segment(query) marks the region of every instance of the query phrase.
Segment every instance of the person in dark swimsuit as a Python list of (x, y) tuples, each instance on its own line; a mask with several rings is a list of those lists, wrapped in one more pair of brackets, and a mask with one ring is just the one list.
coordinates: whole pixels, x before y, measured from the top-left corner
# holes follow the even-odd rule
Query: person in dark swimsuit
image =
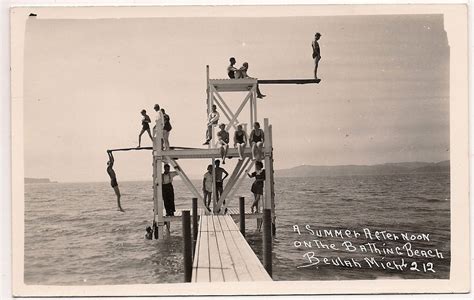
[(141, 112), (142, 116), (143, 116), (142, 121), (142, 129), (139, 135), (139, 144), (137, 148), (140, 148), (141, 146), (141, 137), (144, 132), (147, 132), (151, 140), (153, 141), (153, 140), (150, 129), (149, 123), (151, 123), (151, 121), (150, 117), (146, 114), (146, 110), (143, 109)]
[(239, 70), (233, 66), (236, 64), (236, 61), (234, 57), (229, 58), (230, 64), (227, 68), (227, 72), (228, 76), (230, 79), (236, 79), (235, 72)]
[(170, 146), (169, 139), (169, 135), (172, 128), (169, 115), (164, 112), (166, 111), (162, 108), (161, 107), (161, 111), (163, 115), (163, 123), (164, 121), (163, 128), (163, 146), (164, 150), (169, 150)]
[(243, 129), (241, 124), (240, 123), (237, 127), (237, 129), (234, 134), (234, 148), (235, 146), (238, 150), (239, 156), (239, 160), (243, 160), (243, 156), (244, 150), (246, 146), (247, 142), (247, 135), (245, 131)]
[(321, 35), (318, 31), (315, 35), (315, 38), (313, 42), (312, 43), (312, 48), (313, 50), (312, 57), (314, 60), (314, 76), (316, 80), (318, 80), (317, 73), (319, 62), (321, 59), (321, 54), (320, 47), (318, 41), (320, 39)]
[(251, 212), (254, 213), (254, 207), (256, 213), (259, 213), (260, 209), (259, 208), (259, 202), (261, 198), (263, 195), (263, 191), (265, 179), (265, 171), (263, 168), (263, 164), (260, 160), (255, 163), (255, 172), (251, 173), (252, 174), (248, 173), (246, 174), (251, 178), (255, 178), (255, 180), (253, 184), (252, 183), (251, 191), (254, 195), (254, 201), (252, 204), (251, 208)]
[(117, 202), (118, 208), (119, 211), (124, 212), (124, 211), (121, 206), (120, 200), (121, 196), (117, 181), (115, 172), (113, 169), (114, 162), (114, 158), (111, 151), (107, 151), (109, 157), (109, 161), (107, 163), (107, 172), (111, 179), (111, 187), (113, 188), (117, 198)]
[(229, 146), (229, 134), (225, 129), (226, 125), (222, 123), (222, 124), (219, 125), (220, 131), (218, 131), (217, 136), (218, 140), (218, 144), (220, 148), (220, 154), (222, 159), (222, 163), (225, 164), (225, 159), (226, 159)]
[(264, 143), (264, 133), (262, 129), (260, 129), (260, 125), (258, 121), (254, 123), (254, 128), (251, 132), (250, 137), (250, 143), (252, 151), (252, 160), (259, 160), (259, 162), (262, 158), (263, 149)]

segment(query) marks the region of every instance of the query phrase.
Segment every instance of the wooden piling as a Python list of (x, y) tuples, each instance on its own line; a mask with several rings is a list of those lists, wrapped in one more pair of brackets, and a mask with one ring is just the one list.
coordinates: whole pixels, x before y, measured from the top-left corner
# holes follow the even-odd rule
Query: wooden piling
[(183, 250), (184, 272), (184, 278), (185, 282), (191, 282), (192, 274), (192, 246), (191, 225), (190, 211), (186, 210), (182, 212), (182, 220), (183, 242)]
[(263, 212), (263, 263), (264, 267), (269, 275), (272, 276), (272, 224), (271, 209), (264, 209)]
[(194, 250), (197, 239), (198, 233), (198, 198), (192, 198), (192, 220), (193, 238), (192, 236), (193, 241), (193, 245), (192, 249)]
[(243, 197), (239, 197), (239, 218), (240, 230), (241, 234), (245, 237), (245, 198)]

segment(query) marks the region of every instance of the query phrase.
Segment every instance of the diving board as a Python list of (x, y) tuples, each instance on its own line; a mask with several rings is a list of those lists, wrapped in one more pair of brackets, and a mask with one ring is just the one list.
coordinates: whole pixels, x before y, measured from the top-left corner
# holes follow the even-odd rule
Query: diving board
[(240, 232), (238, 227), (233, 220), (230, 215), (201, 215), (200, 220), (198, 238), (196, 244), (192, 273), (192, 282), (225, 282), (248, 281), (270, 281), (272, 280), (261, 263)]
[(307, 84), (318, 83), (322, 80), (320, 79), (280, 79), (264, 80), (260, 80), (259, 78), (258, 83), (259, 84)]

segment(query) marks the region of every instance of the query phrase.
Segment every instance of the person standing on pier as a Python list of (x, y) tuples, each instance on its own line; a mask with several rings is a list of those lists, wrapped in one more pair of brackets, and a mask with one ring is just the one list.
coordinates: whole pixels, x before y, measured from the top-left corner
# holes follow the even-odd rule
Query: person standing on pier
[(164, 150), (169, 150), (170, 148), (169, 138), (170, 132), (172, 128), (169, 115), (165, 113), (165, 111), (162, 107), (161, 110), (163, 117), (163, 138)]
[(212, 165), (208, 165), (207, 170), (203, 177), (203, 182), (202, 187), (204, 204), (206, 208), (209, 212), (211, 212), (210, 207), (209, 208), (211, 201), (212, 197), (213, 181), (212, 170), (213, 166)]
[[(228, 177), (229, 173), (224, 169), (220, 167), (220, 162), (219, 160), (215, 160), (215, 169), (216, 189), (216, 193), (217, 199), (218, 201), (223, 192), (223, 181)], [(225, 199), (223, 203), (224, 205), (225, 203)]]
[(212, 105), (210, 115), (209, 113), (208, 119), (206, 135), (206, 141), (202, 144), (205, 145), (209, 145), (209, 144), (212, 139), (212, 135), (213, 127), (218, 124), (218, 123), (220, 116), (218, 112), (217, 113), (217, 109), (216, 105)]
[(260, 209), (259, 208), (259, 202), (261, 198), (262, 196), (263, 198), (263, 192), (265, 177), (265, 171), (263, 168), (263, 164), (260, 160), (255, 163), (255, 172), (251, 173), (252, 174), (248, 173), (246, 174), (251, 178), (255, 178), (255, 180), (253, 184), (252, 183), (251, 191), (254, 195), (254, 201), (252, 204), (251, 208), (251, 212), (254, 213), (254, 207), (256, 213), (259, 213)]
[(313, 42), (312, 43), (312, 48), (313, 50), (312, 57), (314, 60), (315, 67), (314, 68), (314, 76), (316, 80), (318, 80), (317, 73), (319, 61), (321, 60), (321, 56), (320, 47), (318, 41), (320, 39), (321, 35), (318, 31), (315, 35), (315, 38)]
[(139, 144), (137, 148), (140, 148), (141, 146), (141, 138), (143, 133), (146, 132), (147, 132), (151, 140), (153, 141), (152, 135), (151, 135), (149, 123), (151, 123), (150, 117), (147, 114), (145, 109), (144, 108), (141, 112), (142, 118), (142, 129), (139, 135)]
[(252, 160), (259, 160), (259, 162), (262, 158), (263, 149), (264, 143), (264, 133), (260, 126), (259, 122), (255, 122), (254, 124), (254, 128), (251, 132), (249, 140), (250, 142), (252, 154)]
[(124, 212), (124, 211), (121, 206), (120, 200), (121, 198), (121, 194), (118, 185), (115, 172), (113, 169), (114, 162), (114, 158), (112, 153), (111, 151), (107, 151), (108, 157), (109, 157), (109, 161), (107, 163), (107, 172), (111, 179), (111, 186), (113, 189), (116, 195), (117, 199), (118, 210), (122, 212)]
[(237, 129), (234, 134), (234, 147), (238, 148), (239, 160), (243, 160), (243, 156), (245, 148), (247, 144), (247, 135), (243, 128), (241, 124), (240, 123), (237, 127)]
[[(163, 200), (166, 212), (166, 216), (174, 216), (175, 208), (175, 203), (174, 190), (172, 182), (173, 182), (173, 178), (179, 174), (176, 171), (170, 172), (170, 165), (165, 163), (164, 168), (164, 172), (162, 175), (162, 192)], [(176, 165), (175, 170), (179, 170), (179, 169)]]
[(220, 146), (220, 152), (222, 160), (222, 163), (225, 164), (225, 161), (227, 154), (229, 146), (229, 134), (225, 129), (226, 125), (223, 123), (219, 125), (220, 131), (217, 133), (218, 143)]

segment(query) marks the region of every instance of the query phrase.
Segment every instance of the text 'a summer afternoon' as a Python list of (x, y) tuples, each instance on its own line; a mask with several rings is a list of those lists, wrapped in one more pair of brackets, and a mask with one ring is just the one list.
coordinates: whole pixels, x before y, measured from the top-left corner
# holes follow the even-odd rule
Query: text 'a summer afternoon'
[(306, 234), (313, 235), (317, 237), (323, 238), (339, 238), (343, 239), (350, 238), (364, 238), (370, 240), (376, 240), (381, 241), (385, 240), (390, 241), (395, 241), (399, 240), (408, 241), (430, 241), (430, 234), (426, 233), (408, 233), (404, 232), (398, 233), (391, 232), (384, 230), (382, 231), (372, 230), (368, 228), (363, 228), (361, 231), (352, 229), (321, 229), (313, 228), (308, 224), (303, 226), (297, 225), (293, 225), (293, 231), (299, 235)]

